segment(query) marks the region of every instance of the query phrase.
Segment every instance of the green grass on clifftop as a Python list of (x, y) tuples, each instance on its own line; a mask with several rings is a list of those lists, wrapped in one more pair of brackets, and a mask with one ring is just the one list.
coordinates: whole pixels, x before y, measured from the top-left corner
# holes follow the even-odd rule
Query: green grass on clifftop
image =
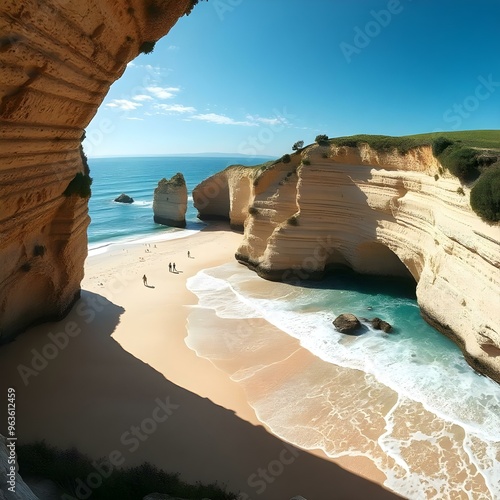
[(431, 133), (401, 136), (368, 135), (362, 134), (328, 139), (330, 143), (342, 146), (356, 147), (358, 144), (365, 143), (369, 144), (372, 149), (386, 152), (396, 149), (403, 154), (410, 150), (411, 148), (426, 145), (432, 145), (435, 140), (441, 137), (446, 138), (465, 147), (484, 149), (498, 149), (500, 152), (500, 130), (476, 130), (472, 131), (437, 132)]
[[(471, 195), (471, 206), (476, 213), (486, 221), (495, 222), (500, 221), (500, 130), (474, 130), (466, 131), (436, 132), (396, 137), (392, 136), (363, 134), (333, 138), (323, 141), (324, 146), (333, 145), (351, 147), (357, 147), (362, 144), (368, 144), (372, 149), (382, 152), (391, 152), (395, 150), (404, 155), (414, 148), (424, 146), (431, 146), (434, 155), (444, 168), (463, 182), (472, 186)], [(290, 162), (292, 158), (290, 154), (286, 154), (277, 160), (254, 166), (254, 186), (258, 185), (260, 177), (268, 170), (280, 162), (286, 163)], [(300, 150), (305, 152), (312, 144)]]
[(476, 213), (485, 220), (497, 223), (500, 219), (500, 130), (476, 130), (472, 131), (438, 132), (397, 137), (377, 135), (356, 135), (329, 139), (329, 143), (341, 146), (356, 147), (365, 142), (373, 149), (384, 152), (388, 152), (396, 150), (403, 155), (413, 148), (426, 145), (432, 146), (433, 154), (448, 171), (465, 183), (471, 183), (475, 181), (471, 191), (471, 206)]

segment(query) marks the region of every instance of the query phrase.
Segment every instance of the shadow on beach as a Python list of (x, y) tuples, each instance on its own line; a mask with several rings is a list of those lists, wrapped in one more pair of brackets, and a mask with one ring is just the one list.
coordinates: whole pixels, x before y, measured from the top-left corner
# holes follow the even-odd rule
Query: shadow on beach
[[(64, 321), (34, 328), (0, 350), (1, 377), (0, 388), (5, 394), (9, 385), (17, 388), (17, 426), (20, 444), (44, 439), (50, 444), (64, 448), (73, 446), (93, 458), (108, 457), (116, 450), (125, 458), (124, 468), (148, 461), (170, 472), (178, 471), (185, 481), (219, 482), (232, 491), (246, 493), (248, 499), (285, 500), (299, 494), (310, 500), (373, 498), (379, 499), (400, 498), (377, 485), (355, 475), (334, 464), (285, 443), (269, 433), (261, 426), (255, 426), (239, 418), (236, 414), (169, 381), (160, 373), (125, 350), (112, 336), (125, 309), (96, 294), (83, 291), (82, 298)], [(18, 371), (19, 363), (29, 367), (33, 350), (43, 354), (50, 339), (47, 332), (62, 332), (70, 322), (76, 323), (82, 332), (69, 339), (67, 344), (45, 367), (23, 381)], [(172, 409), (165, 421), (154, 421), (160, 403)], [(138, 331), (137, 336), (147, 341), (144, 333)], [(5, 432), (3, 420), (0, 431)]]

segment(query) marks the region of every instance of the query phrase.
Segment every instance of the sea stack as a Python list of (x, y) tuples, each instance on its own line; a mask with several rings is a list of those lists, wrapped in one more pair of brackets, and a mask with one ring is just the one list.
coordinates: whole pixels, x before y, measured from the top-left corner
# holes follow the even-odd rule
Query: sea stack
[(186, 227), (185, 215), (187, 210), (187, 187), (182, 173), (177, 173), (168, 181), (165, 177), (159, 181), (158, 186), (154, 192), (153, 206), (154, 220), (157, 223), (169, 226), (182, 228)]

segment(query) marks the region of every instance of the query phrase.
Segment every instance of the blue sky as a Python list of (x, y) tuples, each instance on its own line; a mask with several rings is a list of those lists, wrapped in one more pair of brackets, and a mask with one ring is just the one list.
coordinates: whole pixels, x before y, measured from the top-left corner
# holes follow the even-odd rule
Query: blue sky
[(361, 133), (395, 135), (415, 134), (443, 130), (500, 129), (500, 2), (495, 0), (208, 0), (197, 5), (190, 16), (181, 18), (168, 35), (158, 42), (153, 53), (139, 56), (129, 64), (123, 76), (113, 85), (87, 130), (84, 146), (88, 156), (103, 156), (216, 152), (279, 156), (289, 151), (296, 140), (311, 143), (319, 133), (332, 137)]

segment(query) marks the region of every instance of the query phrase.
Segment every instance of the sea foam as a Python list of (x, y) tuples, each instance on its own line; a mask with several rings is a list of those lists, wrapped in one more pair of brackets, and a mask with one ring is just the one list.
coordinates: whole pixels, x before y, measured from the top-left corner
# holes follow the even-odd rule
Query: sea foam
[[(248, 355), (249, 366), (227, 361), (234, 352), (243, 353), (250, 343), (256, 342), (265, 358), (266, 333), (252, 332), (247, 322), (259, 319), (294, 338), (323, 364), (317, 364), (315, 370), (325, 370), (325, 382), (315, 373), (300, 373), (275, 386), (269, 394), (257, 395), (250, 401), (260, 419), (279, 436), (304, 448), (320, 448), (333, 457), (348, 455), (368, 456), (386, 475), (388, 487), (410, 498), (457, 498), (458, 471), (466, 471), (471, 477), (466, 498), (500, 498), (500, 387), (489, 379), (478, 375), (468, 366), (457, 346), (422, 321), (415, 299), (353, 289), (329, 288), (328, 280), (317, 288), (304, 288), (261, 280), (245, 268), (232, 263), (201, 272), (188, 280), (188, 288), (198, 296), (200, 308), (213, 311), (219, 321), (209, 333), (213, 348), (207, 351), (207, 336), (191, 320), (186, 343), (202, 357), (227, 359), (223, 367), (239, 366), (231, 373), (232, 378), (251, 387), (251, 380), (271, 375), (273, 366)], [(341, 312), (352, 312), (359, 316), (380, 316), (395, 326), (394, 333), (386, 334), (374, 330), (367, 324), (367, 333), (355, 338), (337, 333), (331, 322)], [(349, 442), (348, 438), (336, 438), (326, 431), (333, 424), (345, 426), (346, 417), (360, 412), (363, 416), (358, 425), (352, 427), (351, 432), (358, 433), (357, 444)], [(351, 385), (356, 370), (365, 375), (345, 394), (330, 382), (335, 379)], [(359, 431), (369, 421), (374, 435), (367, 442)], [(309, 412), (316, 416), (314, 425), (300, 421)], [(429, 463), (423, 467), (419, 462), (423, 453), (428, 453)], [(229, 337), (231, 353), (215, 353), (214, 344), (221, 351), (228, 348)], [(224, 342), (217, 344), (216, 335), (224, 336)], [(239, 320), (240, 334), (233, 334)], [(299, 427), (300, 433), (290, 431)]]

